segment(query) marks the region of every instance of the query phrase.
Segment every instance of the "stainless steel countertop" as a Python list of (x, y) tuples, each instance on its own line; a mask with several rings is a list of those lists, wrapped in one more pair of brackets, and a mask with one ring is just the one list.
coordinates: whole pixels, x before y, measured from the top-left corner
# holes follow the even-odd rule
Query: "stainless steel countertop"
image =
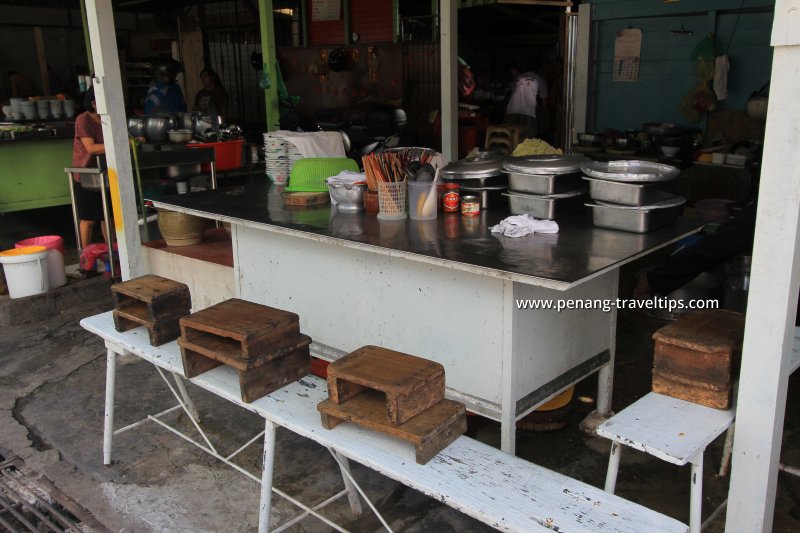
[(282, 186), (255, 186), (234, 187), (162, 198), (153, 202), (156, 206), (291, 235), (388, 254), (530, 284), (562, 290), (602, 274), (696, 232), (702, 224), (681, 218), (673, 225), (644, 235), (594, 227), (586, 213), (558, 220), (560, 229), (558, 235), (535, 234), (520, 238), (510, 238), (490, 233), (489, 228), (507, 216), (507, 212), (484, 210), (478, 218), (439, 212), (439, 218), (431, 221), (384, 221), (362, 212), (353, 213), (339, 212), (335, 207), (285, 208), (281, 196)]

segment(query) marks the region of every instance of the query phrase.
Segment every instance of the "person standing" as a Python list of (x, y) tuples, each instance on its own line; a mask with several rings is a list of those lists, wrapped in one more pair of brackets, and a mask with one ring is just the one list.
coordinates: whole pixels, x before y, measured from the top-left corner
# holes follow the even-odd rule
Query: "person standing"
[(504, 121), (509, 124), (516, 124), (524, 127), (523, 138), (535, 138), (538, 133), (536, 114), (540, 85), (535, 75), (531, 70), (520, 74), (517, 66), (513, 65), (509, 68), (514, 78), (512, 85), (510, 98), (507, 107)]
[[(85, 95), (84, 104), (86, 110), (75, 118), (75, 130), (73, 146), (72, 166), (78, 168), (95, 168), (97, 164), (97, 156), (105, 154), (101, 121), (100, 117), (97, 112), (94, 90), (92, 87)], [(86, 248), (91, 242), (95, 223), (104, 221), (104, 216), (101, 191), (97, 190), (87, 190), (80, 185), (81, 174), (74, 174), (72, 183), (79, 221), (80, 244), (82, 248)], [(108, 242), (108, 236), (105, 230), (105, 225), (101, 224), (104, 239)]]
[(159, 113), (172, 113), (186, 111), (187, 107), (182, 89), (176, 82), (177, 75), (184, 70), (182, 65), (173, 59), (169, 58), (160, 60), (154, 69), (154, 80), (148, 90), (145, 100), (144, 111), (147, 115)]
[(200, 77), (203, 87), (196, 95), (194, 102), (194, 110), (202, 112), (203, 114), (224, 116), (229, 102), (229, 97), (222, 85), (218, 76), (211, 68), (205, 68), (200, 72)]

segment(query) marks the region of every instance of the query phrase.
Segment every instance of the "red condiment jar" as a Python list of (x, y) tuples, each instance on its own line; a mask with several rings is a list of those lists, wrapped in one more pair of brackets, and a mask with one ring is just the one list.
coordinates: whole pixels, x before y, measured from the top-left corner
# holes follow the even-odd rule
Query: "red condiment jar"
[(450, 213), (459, 212), (460, 204), (460, 186), (456, 183), (446, 183), (444, 187), (444, 191), (442, 199), (443, 211), (446, 213)]

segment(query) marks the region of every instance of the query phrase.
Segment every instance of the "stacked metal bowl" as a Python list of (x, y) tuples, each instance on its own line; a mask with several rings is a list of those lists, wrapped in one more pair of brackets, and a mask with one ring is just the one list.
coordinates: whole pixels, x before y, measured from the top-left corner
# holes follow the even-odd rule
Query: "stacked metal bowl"
[(503, 168), (509, 175), (509, 192), (504, 194), (509, 200), (511, 214), (528, 214), (541, 219), (555, 219), (582, 211), (586, 197), (586, 185), (581, 181), (580, 166), (591, 162), (588, 158), (578, 155), (537, 155), (522, 157), (511, 157), (504, 162)]
[(580, 167), (585, 179), (589, 184), (589, 194), (593, 202), (585, 203), (592, 211), (593, 224), (598, 227), (640, 233), (645, 233), (673, 223), (681, 212), (686, 199), (665, 190), (665, 185), (677, 177), (680, 171), (673, 166), (645, 161), (623, 160), (617, 161), (588, 163)]

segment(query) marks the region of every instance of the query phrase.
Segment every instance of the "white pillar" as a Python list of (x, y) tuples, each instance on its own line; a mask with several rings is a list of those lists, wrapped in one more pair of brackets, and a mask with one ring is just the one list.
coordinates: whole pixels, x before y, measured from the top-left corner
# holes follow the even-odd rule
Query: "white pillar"
[(800, 109), (797, 105), (797, 78), (800, 71), (800, 0), (777, 0), (772, 37), (774, 52), (753, 257), (752, 276), (748, 306), (737, 408), (736, 435), (734, 441), (732, 471), (727, 514), (726, 531), (769, 532), (772, 528), (777, 477), (787, 389), (787, 367), (792, 348), (794, 323), (800, 279), (798, 256), (800, 221), (800, 129)]
[(458, 159), (458, 33), (457, 22), (458, 0), (441, 0), (440, 9), (441, 99), (442, 153), (446, 162)]
[(94, 85), (98, 112), (101, 116), (115, 229), (119, 249), (122, 278), (127, 280), (144, 274), (136, 205), (134, 180), (132, 170), (118, 52), (116, 35), (111, 0), (86, 0), (86, 12), (95, 72)]

